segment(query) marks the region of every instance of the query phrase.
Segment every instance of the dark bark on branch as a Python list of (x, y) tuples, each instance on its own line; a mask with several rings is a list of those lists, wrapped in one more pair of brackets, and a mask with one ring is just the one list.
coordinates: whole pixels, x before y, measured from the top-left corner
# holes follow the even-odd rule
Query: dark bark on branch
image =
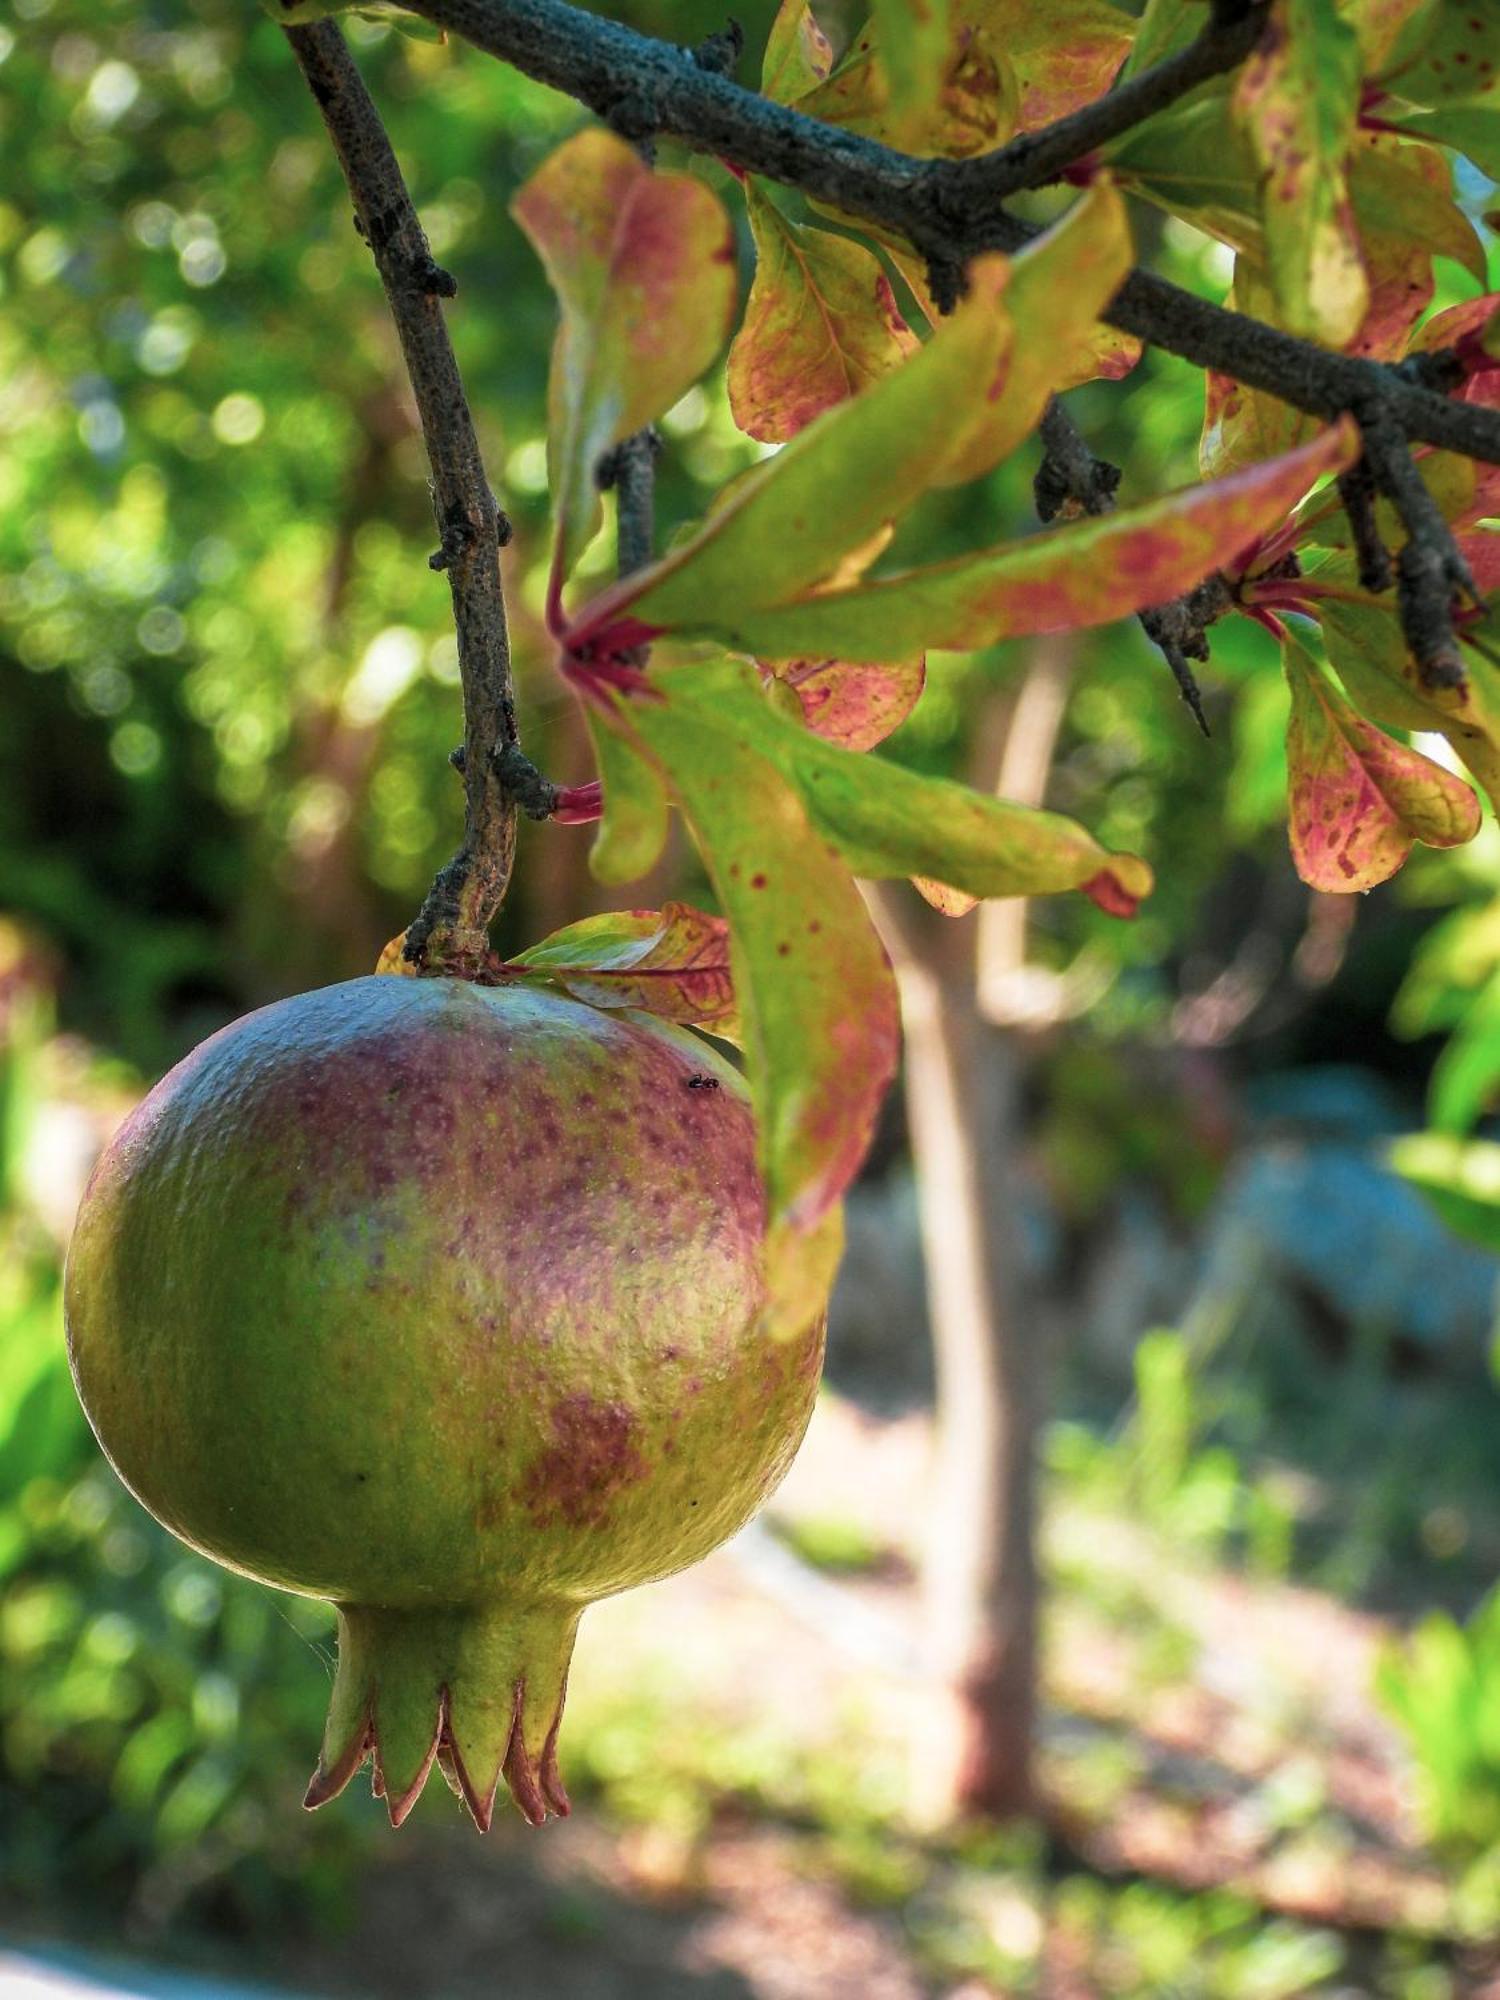
[(600, 463), (597, 476), (601, 490), (615, 489), (617, 497), (617, 568), (621, 577), (646, 566), (653, 558), (655, 529), (655, 465), (662, 445), (656, 429), (649, 427), (623, 440)]
[(446, 571), (452, 593), (465, 717), (463, 773), (466, 804), (464, 846), (439, 875), (407, 934), (406, 957), (419, 966), (460, 972), (484, 960), (488, 926), (506, 891), (514, 855), (518, 804), (496, 770), (496, 755), (515, 747), (516, 733), (507, 622), (497, 553), (510, 531), (491, 491), (440, 303), (457, 289), (451, 276), (436, 266), (379, 116), (335, 24), (326, 22), (285, 32), (325, 121), (352, 196), (358, 228), (372, 250), (399, 337), (429, 454), (434, 512), (442, 545), (432, 563)]
[[(559, 0), (408, 0), (413, 11), (582, 102), (610, 123), (626, 105), (636, 121), (861, 217), (897, 229), (930, 263), (954, 267), (982, 249), (1019, 250), (1039, 232), (1001, 209), (990, 192), (973, 192), (983, 163), (918, 159), (779, 105), (698, 64), (691, 53)], [(1206, 301), (1139, 269), (1128, 277), (1105, 313), (1111, 324), (1202, 368), (1216, 370), (1326, 420), (1377, 397), (1404, 436), (1500, 464), (1500, 411), (1450, 401), (1433, 387), (1432, 356), (1394, 365), (1338, 354)]]

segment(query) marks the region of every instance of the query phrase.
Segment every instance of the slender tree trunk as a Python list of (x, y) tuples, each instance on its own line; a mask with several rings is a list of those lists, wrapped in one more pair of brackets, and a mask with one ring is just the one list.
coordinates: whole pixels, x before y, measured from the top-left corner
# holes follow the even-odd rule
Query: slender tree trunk
[[(918, 1194), (937, 1388), (934, 1473), (924, 1568), (924, 1616), (933, 1676), (940, 1689), (932, 1728), (918, 1745), (915, 1807), (935, 1823), (966, 1814), (1016, 1817), (1034, 1804), (1032, 1755), (1037, 1703), (1038, 1606), (1035, 1458), (1042, 1400), (1041, 1365), (1027, 1293), (1017, 1199), (1017, 1171), (1023, 1137), (1021, 1091), (1030, 1045), (1027, 1030), (1054, 1021), (1065, 1008), (1066, 981), (1026, 962), (1026, 904), (1021, 898), (984, 906), (974, 921), (913, 923), (892, 891), (874, 901), (900, 980), (905, 1033), (905, 1088)], [(1066, 699), (1072, 658), (1065, 642), (1036, 645), (1022, 684), (993, 729), (983, 731), (1001, 795), (1031, 806), (1042, 802)]]
[(1038, 1400), (1035, 1353), (1026, 1328), (1011, 1180), (1017, 1140), (1019, 1066), (1010, 1036), (979, 1021), (970, 978), (945, 977), (927, 964), (910, 960), (901, 967), (908, 1113), (918, 1170), (920, 1210), (937, 1376), (936, 1453), (924, 1574), (924, 1611), (934, 1673), (945, 1691), (935, 1739), (923, 1747), (920, 1810), (933, 1819), (971, 1812), (1003, 1817), (1025, 1812), (1032, 1802), (1031, 1755), (1035, 1716), (1037, 1589), (1034, 1547), (1034, 1446)]

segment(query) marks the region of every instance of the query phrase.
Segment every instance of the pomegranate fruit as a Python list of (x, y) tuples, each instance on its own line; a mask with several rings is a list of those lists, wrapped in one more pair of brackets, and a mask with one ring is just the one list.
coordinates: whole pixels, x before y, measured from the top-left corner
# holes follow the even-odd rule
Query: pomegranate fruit
[(605, 1013), (546, 989), (372, 976), (268, 1006), (203, 1043), (145, 1098), (100, 1160), (82, 1204), (65, 1280), (69, 1350), (80, 1395), (106, 1454), (137, 1498), (178, 1537), (230, 1568), (338, 1607), (339, 1659), (326, 1737), (306, 1803), (323, 1804), (373, 1755), (375, 1788), (399, 1825), (437, 1760), (481, 1828), (488, 1827), (501, 1774), (528, 1820), (567, 1810), (555, 1747), (576, 1623), (587, 1602), (686, 1567), (738, 1529), (781, 1478), (798, 1445), (814, 1399), (824, 1325), (775, 1342), (759, 1328), (762, 1203), (749, 1101), (735, 1072), (690, 1032), (636, 1013)]

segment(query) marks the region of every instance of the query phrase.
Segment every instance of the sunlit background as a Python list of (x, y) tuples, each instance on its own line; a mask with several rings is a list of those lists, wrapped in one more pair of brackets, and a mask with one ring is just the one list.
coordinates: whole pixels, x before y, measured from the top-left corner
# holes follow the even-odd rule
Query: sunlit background
[[(361, 1784), (313, 1819), (299, 1809), (329, 1690), (331, 1616), (219, 1573), (157, 1531), (105, 1470), (72, 1396), (61, 1343), (58, 1272), (82, 1179), (105, 1136), (153, 1076), (248, 1005), (370, 969), (456, 839), (457, 667), (416, 435), (390, 326), (321, 129), (279, 32), (245, 0), (13, 0), (0, 34), (0, 1937), (0, 1993), (23, 1992), (21, 1964), (127, 1964), (119, 1990), (144, 1993), (163, 1968), (314, 1993), (826, 2000), (1039, 1993), (1269, 2000), (1320, 1991), (1432, 2000), (1500, 1991), (1500, 1511), (1493, 1335), (1500, 1190), (1483, 1124), (1500, 1078), (1500, 836), (1415, 859), (1394, 885), (1350, 902), (1309, 894), (1290, 869), (1283, 822), (1283, 687), (1270, 641), (1243, 623), (1216, 636), (1205, 744), (1137, 628), (933, 661), (928, 693), (887, 754), (1040, 797), (1153, 861), (1162, 886), (1135, 924), (1112, 923), (1076, 897), (990, 920), (975, 961), (910, 906), (907, 996), (932, 995), (1007, 1086), (968, 1136), (1009, 1205), (1021, 1331), (1041, 1402), (1041, 1682), (1035, 1819), (1000, 1827), (946, 1813), (924, 1763), (953, 1706), (922, 1644), (933, 1378), (917, 1180), (899, 1092), (853, 1201), (826, 1391), (801, 1463), (763, 1524), (689, 1577), (593, 1611), (583, 1627), (563, 1754), (576, 1817), (537, 1835), (510, 1823), (481, 1844), (437, 1786), (397, 1838)], [(356, 19), (347, 30), (385, 111), (436, 253), (461, 284), (449, 316), (495, 483), (518, 529), (507, 563), (527, 748), (562, 783), (589, 777), (586, 746), (539, 629), (545, 550), (544, 379), (554, 309), (506, 202), (578, 114), (490, 61)], [(1156, 358), (1072, 403), (1139, 497), (1195, 477), (1202, 380)], [(586, 871), (587, 830), (528, 827), (499, 942), (515, 947), (606, 903)], [(666, 418), (662, 533), (752, 457), (711, 378)], [(1027, 528), (1032, 451), (923, 514), (931, 552)], [(1219, 297), (1228, 253), (1142, 210), (1141, 239), (1160, 268)], [(708, 0), (637, 0), (610, 10), (686, 41), (722, 25)], [(683, 846), (630, 900), (710, 895)], [(1475, 287), (1440, 263), (1440, 306)], [(753, 52), (770, 9), (742, 8)]]

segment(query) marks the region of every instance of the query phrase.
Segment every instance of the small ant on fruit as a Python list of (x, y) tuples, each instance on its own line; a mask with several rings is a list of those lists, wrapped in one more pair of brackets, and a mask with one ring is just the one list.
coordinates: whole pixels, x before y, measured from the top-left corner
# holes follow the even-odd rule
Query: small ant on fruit
[(690, 1090), (698, 1091), (707, 1090), (717, 1090), (721, 1087), (718, 1080), (708, 1075), (696, 1074), (687, 1078), (686, 1087)]

